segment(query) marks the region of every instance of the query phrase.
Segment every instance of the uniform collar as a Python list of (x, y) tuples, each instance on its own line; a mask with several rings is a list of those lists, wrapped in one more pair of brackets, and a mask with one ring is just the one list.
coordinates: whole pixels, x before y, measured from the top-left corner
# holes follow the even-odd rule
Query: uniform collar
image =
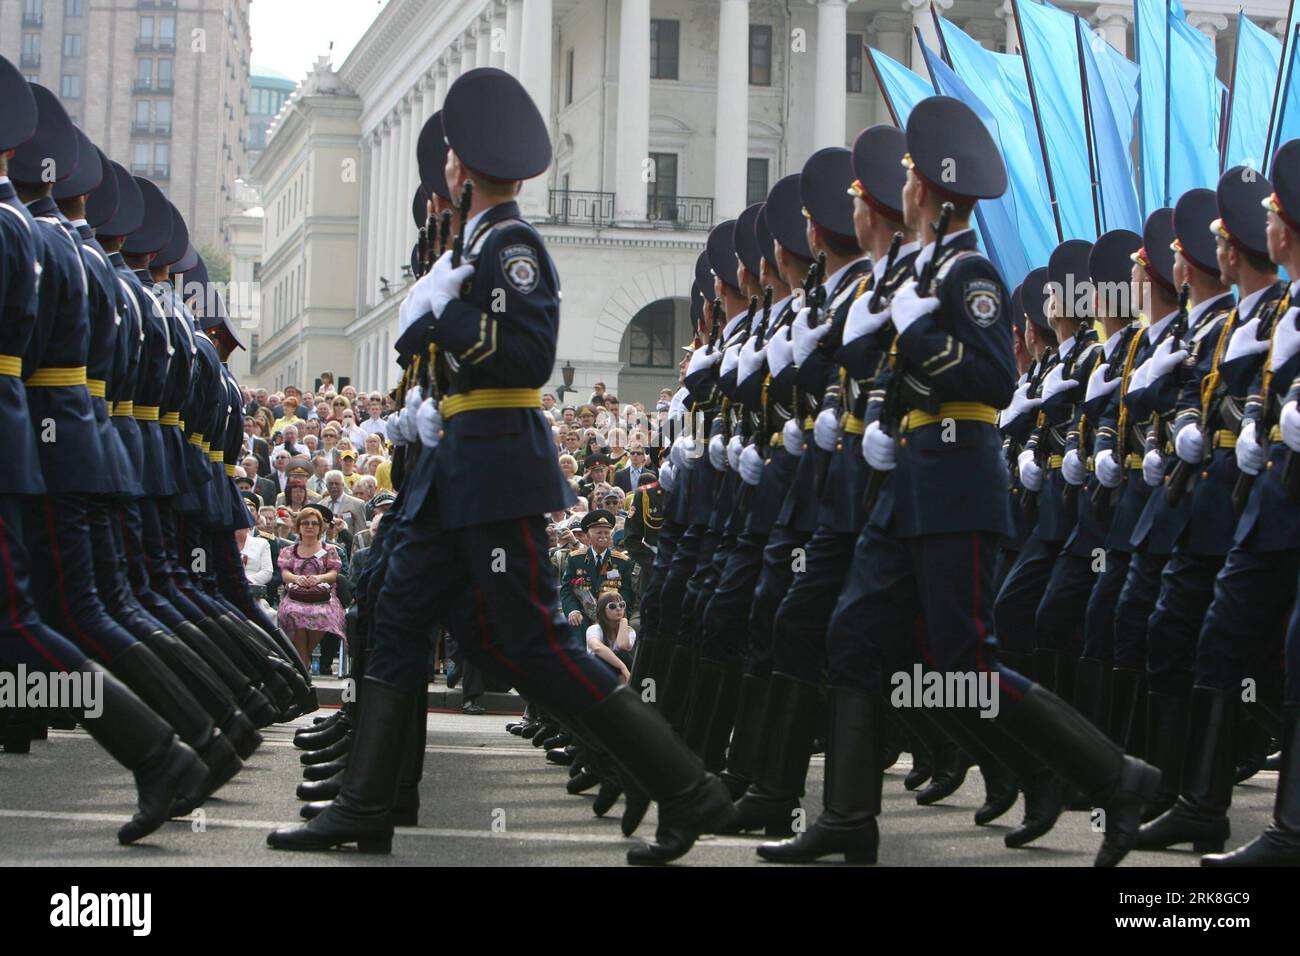
[(841, 284), (850, 273), (871, 266), (871, 260), (869, 256), (864, 256), (853, 260), (834, 272), (824, 283), (829, 297), (834, 298), (840, 290)]
[[(947, 234), (944, 239), (944, 245), (945, 249), (951, 246), (960, 248), (965, 247), (969, 242), (973, 242), (974, 236), (973, 228), (968, 227), (959, 231)], [(932, 241), (924, 246), (917, 255), (914, 265), (914, 269), (918, 276), (928, 262), (934, 257), (936, 242)]]
[(505, 219), (518, 218), (520, 214), (518, 203), (513, 200), (508, 200), (484, 210), (472, 217), (465, 227), (466, 247), (473, 247), (479, 231)]
[(1254, 311), (1267, 294), (1276, 290), (1277, 286), (1273, 284), (1261, 288), (1241, 299), (1238, 305), (1238, 317), (1246, 321), (1253, 316)]
[(1204, 301), (1191, 308), (1188, 317), (1188, 328), (1196, 328), (1199, 324), (1201, 319), (1210, 311), (1222, 303), (1224, 308), (1231, 308), (1231, 301), (1224, 302), (1225, 299), (1231, 300), (1232, 292), (1226, 292), (1220, 295)]
[(33, 216), (53, 216), (57, 218), (62, 218), (57, 206), (57, 204), (52, 195), (45, 195), (34, 200), (27, 205), (30, 212)]
[(0, 176), (0, 201), (5, 201), (17, 199), (17, 193), (10, 180), (7, 176)]
[[(914, 240), (900, 246), (895, 263), (904, 262), (907, 257), (917, 253), (920, 249), (920, 243)], [(888, 259), (884, 258), (874, 263), (872, 269), (875, 284), (879, 284), (884, 279), (886, 269), (888, 265)]]
[(1148, 338), (1150, 342), (1155, 342), (1170, 324), (1177, 314), (1177, 310), (1169, 313), (1156, 322), (1148, 324)]

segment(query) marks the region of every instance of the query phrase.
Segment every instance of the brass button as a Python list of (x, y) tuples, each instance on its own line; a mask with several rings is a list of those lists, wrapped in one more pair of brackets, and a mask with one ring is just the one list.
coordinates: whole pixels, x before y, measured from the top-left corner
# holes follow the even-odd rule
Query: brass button
[(1201, 479), (1208, 479), (1209, 474), (1208, 471), (1202, 471), (1200, 474)]
[(900, 447), (907, 447), (907, 439), (908, 438), (904, 437), (899, 439), (899, 443)]
[(1266, 464), (1266, 468), (1270, 470), (1273, 468), (1274, 462), (1270, 460)]

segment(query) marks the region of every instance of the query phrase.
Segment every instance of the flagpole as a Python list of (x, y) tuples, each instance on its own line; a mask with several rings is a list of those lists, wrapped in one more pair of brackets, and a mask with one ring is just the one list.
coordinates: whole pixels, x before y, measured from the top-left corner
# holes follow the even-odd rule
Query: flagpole
[(887, 90), (874, 57), (874, 50), (867, 45), (864, 40), (863, 46), (874, 77), (880, 90), (890, 116), (896, 128), (903, 129), (902, 124), (899, 119), (897, 112)]
[[(1136, 171), (1138, 181), (1137, 185), (1140, 215), (1145, 222), (1146, 202), (1145, 181), (1148, 175), (1148, 159), (1145, 149), (1145, 114), (1141, 96), (1139, 96), (1136, 113), (1138, 133), (1138, 148), (1139, 160)], [(1134, 61), (1141, 70), (1141, 48), (1140, 17), (1135, 6), (1134, 17)]]
[(1081, 91), (1083, 120), (1085, 129), (1096, 236), (1100, 237), (1103, 233), (1099, 200), (1099, 184), (1096, 164), (1090, 98), (1084, 61), (1084, 53), (1080, 19), (1076, 14), (1075, 21), (1076, 42)]
[(933, 2), (929, 3), (929, 9), (936, 32), (939, 43), (939, 53), (944, 62), (951, 68), (953, 68), (953, 62), (946, 41), (939, 17)]
[(1059, 243), (1064, 241), (1059, 209), (1053, 177), (1044, 135), (1040, 112), (1028, 59), (1027, 49), (1019, 12), (1019, 0), (1011, 0), (1012, 9), (1022, 60), (1024, 65), (1029, 93), (1042, 155), (1055, 227)]
[(1170, 91), (1171, 72), (1173, 72), (1174, 58), (1169, 55), (1169, 45), (1173, 28), (1169, 24), (1170, 13), (1169, 0), (1165, 0), (1165, 189), (1163, 206), (1169, 206), (1169, 124), (1174, 111), (1173, 95)]
[[(1284, 35), (1282, 39), (1282, 49), (1269, 123), (1268, 132), (1265, 144), (1265, 155), (1262, 159), (1262, 169), (1266, 174), (1270, 165), (1272, 139), (1283, 83), (1283, 77), (1289, 63), (1288, 56), (1290, 49), (1289, 44), (1292, 38), (1288, 35)], [(1289, 28), (1292, 22), (1295, 0), (1289, 0), (1286, 22)]]
[[(1292, 51), (1285, 68), (1286, 79), (1278, 109), (1278, 121), (1279, 135), (1281, 131), (1281, 121), (1284, 117), (1288, 102), (1290, 90), (1292, 70), (1296, 59), (1294, 47), (1294, 43), (1300, 43), (1300, 24), (1297, 24), (1292, 37)], [(1283, 72), (1280, 67), (1279, 73)]]
[[(1220, 153), (1220, 175), (1225, 170), (1232, 127), (1231, 123), (1235, 100), (1235, 84), (1239, 60), (1240, 46), (1242, 35), (1241, 22), (1244, 18), (1244, 11), (1239, 11), (1238, 32), (1233, 54), (1233, 61), (1227, 93), (1227, 101)], [(1279, 63), (1279, 74), (1282, 67)]]

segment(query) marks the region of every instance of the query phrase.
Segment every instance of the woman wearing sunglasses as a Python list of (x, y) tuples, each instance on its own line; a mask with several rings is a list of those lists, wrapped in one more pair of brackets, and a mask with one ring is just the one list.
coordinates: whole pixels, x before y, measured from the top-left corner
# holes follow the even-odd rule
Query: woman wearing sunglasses
[(588, 652), (597, 657), (619, 675), (624, 684), (631, 678), (628, 663), (632, 658), (631, 652), (637, 635), (626, 619), (626, 600), (616, 591), (607, 591), (598, 598), (596, 622), (587, 629), (586, 638)]

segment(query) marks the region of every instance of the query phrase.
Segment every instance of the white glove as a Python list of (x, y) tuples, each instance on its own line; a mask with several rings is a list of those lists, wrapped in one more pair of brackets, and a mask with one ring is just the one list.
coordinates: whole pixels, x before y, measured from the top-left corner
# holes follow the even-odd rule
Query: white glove
[(693, 468), (696, 451), (696, 442), (694, 438), (689, 436), (680, 436), (674, 442), (670, 454), (675, 468), (689, 470)]
[(728, 350), (736, 352), (738, 359), (738, 381), (743, 382), (747, 380), (761, 368), (765, 351), (763, 346), (756, 336), (751, 335), (741, 347)]
[(740, 455), (738, 471), (743, 482), (748, 485), (755, 486), (759, 484), (762, 474), (764, 463), (761, 455), (753, 444), (752, 444), (745, 447)]
[(788, 326), (778, 330), (767, 343), (766, 350), (769, 371), (774, 379), (793, 361), (793, 343), (790, 337), (790, 331)]
[(1300, 452), (1300, 412), (1297, 408), (1297, 404), (1294, 400), (1286, 403), (1283, 409), (1280, 418), (1281, 435), (1284, 442), (1291, 450)]
[(1188, 351), (1182, 347), (1175, 348), (1179, 343), (1171, 336), (1159, 345), (1149, 361), (1150, 367), (1147, 379), (1144, 384), (1149, 386), (1162, 378), (1188, 357)]
[(1245, 356), (1259, 354), (1267, 351), (1271, 342), (1268, 338), (1258, 339), (1259, 318), (1254, 318), (1234, 329), (1223, 358), (1223, 364)]
[(1087, 386), (1085, 401), (1090, 402), (1109, 394), (1119, 387), (1121, 383), (1121, 376), (1117, 375), (1107, 381), (1108, 366), (1101, 363), (1090, 376)]
[(1041, 468), (1034, 460), (1034, 454), (1032, 450), (1026, 449), (1019, 454), (1018, 463), (1020, 481), (1024, 488), (1030, 491), (1037, 491), (1041, 489), (1043, 481), (1043, 472)]
[(414, 319), (431, 312), (438, 318), (452, 299), (459, 298), (463, 284), (475, 274), (475, 267), (472, 263), (464, 262), (454, 269), (451, 264), (452, 253), (449, 249), (438, 259), (431, 270), (416, 283), (408, 297), (411, 301), (411, 314)]
[(1278, 369), (1300, 351), (1300, 307), (1292, 307), (1279, 319), (1273, 337), (1271, 366), (1273, 370)]
[(870, 308), (871, 294), (864, 294), (855, 299), (850, 308), (842, 336), (843, 343), (847, 344), (862, 336), (876, 332), (890, 320), (891, 310), (889, 305), (885, 305), (880, 312), (872, 312)]
[(793, 418), (786, 422), (783, 428), (783, 438), (785, 450), (790, 454), (796, 457), (800, 456), (804, 449), (804, 438), (800, 422)]
[(1123, 469), (1114, 459), (1113, 450), (1106, 449), (1096, 454), (1094, 462), (1095, 471), (1101, 484), (1108, 488), (1117, 488), (1123, 480)]
[(1165, 467), (1164, 457), (1158, 449), (1152, 449), (1144, 455), (1142, 466), (1143, 477), (1146, 484), (1151, 487), (1159, 486), (1163, 478)]
[(387, 434), (389, 438), (395, 446), (403, 446), (408, 444), (403, 424), (401, 422), (402, 412), (399, 410), (394, 412), (387, 420)]
[(1190, 424), (1184, 426), (1177, 431), (1174, 442), (1175, 452), (1180, 459), (1190, 464), (1199, 465), (1204, 459), (1204, 437), (1199, 427)]
[(1076, 380), (1064, 378), (1064, 363), (1059, 363), (1054, 366), (1045, 379), (1041, 391), (1043, 401), (1050, 399), (1055, 395), (1075, 387), (1079, 384)]
[(1254, 476), (1259, 474), (1263, 469), (1266, 459), (1266, 454), (1256, 438), (1256, 427), (1253, 421), (1244, 422), (1239, 433), (1235, 451), (1239, 469), (1246, 474)]
[(1086, 467), (1077, 449), (1070, 449), (1064, 456), (1061, 470), (1063, 477), (1068, 484), (1076, 486), (1082, 485), (1086, 478)]
[(807, 320), (810, 309), (804, 308), (799, 314), (792, 325), (793, 343), (793, 361), (796, 366), (801, 366), (813, 352), (818, 342), (830, 332), (830, 321), (824, 322), (810, 329)]
[(1027, 381), (1016, 389), (1010, 405), (1001, 413), (1000, 422), (1004, 424), (1013, 421), (1021, 415), (1038, 407), (1044, 402), (1042, 398), (1028, 398), (1028, 392), (1031, 384)]
[(425, 400), (420, 407), (416, 419), (420, 443), (427, 449), (436, 447), (441, 437), (442, 421), (436, 402), (431, 398)]
[(896, 467), (896, 444), (894, 439), (883, 432), (878, 421), (872, 421), (866, 427), (863, 440), (863, 456), (870, 467), (877, 471), (890, 471)]
[(670, 460), (664, 462), (661, 466), (658, 475), (658, 483), (665, 493), (671, 492), (675, 485), (675, 471)]
[(740, 457), (744, 447), (743, 442), (739, 435), (733, 435), (727, 446), (727, 457), (730, 468), (734, 471), (738, 471)]
[(900, 336), (918, 319), (939, 309), (939, 298), (931, 296), (923, 298), (918, 295), (915, 280), (910, 280), (896, 291), (891, 302), (891, 319)]
[(727, 453), (726, 444), (720, 434), (711, 437), (708, 443), (708, 453), (711, 466), (718, 471), (725, 471), (727, 467)]
[(723, 357), (720, 365), (719, 372), (720, 376), (725, 376), (737, 368), (740, 356), (741, 349), (734, 345), (723, 350)]
[(688, 377), (719, 363), (722, 357), (721, 350), (715, 348), (711, 350), (706, 346), (702, 346), (694, 350), (686, 371)]
[(1128, 392), (1131, 394), (1136, 393), (1147, 387), (1150, 382), (1152, 365), (1150, 357), (1134, 370), (1130, 377)]
[(814, 424), (814, 441), (818, 448), (828, 452), (834, 451), (840, 432), (839, 417), (834, 410), (829, 408), (821, 411), (816, 418)]

